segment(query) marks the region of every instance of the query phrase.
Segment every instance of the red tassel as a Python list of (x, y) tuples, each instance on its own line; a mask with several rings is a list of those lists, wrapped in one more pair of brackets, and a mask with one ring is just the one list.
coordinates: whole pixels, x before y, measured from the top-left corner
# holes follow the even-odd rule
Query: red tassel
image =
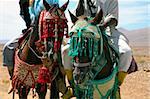
[(40, 68), (38, 76), (38, 81), (36, 82), (40, 83), (44, 83), (42, 84), (49, 83), (50, 83), (50, 76), (49, 69), (43, 66), (43, 67)]

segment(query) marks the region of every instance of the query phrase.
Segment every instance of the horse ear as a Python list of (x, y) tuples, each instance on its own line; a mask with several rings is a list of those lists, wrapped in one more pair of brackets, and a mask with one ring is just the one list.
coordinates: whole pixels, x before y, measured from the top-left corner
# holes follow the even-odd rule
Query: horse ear
[(96, 15), (92, 21), (91, 20), (92, 24), (99, 24), (101, 22), (103, 15), (103, 13), (102, 8)]
[(48, 11), (50, 9), (50, 5), (48, 4), (46, 0), (43, 0), (43, 4), (46, 10)]
[(59, 8), (64, 12), (65, 11), (69, 3), (69, 0), (61, 7)]
[(75, 16), (68, 10), (69, 12), (72, 23), (75, 24), (75, 22), (79, 19)]

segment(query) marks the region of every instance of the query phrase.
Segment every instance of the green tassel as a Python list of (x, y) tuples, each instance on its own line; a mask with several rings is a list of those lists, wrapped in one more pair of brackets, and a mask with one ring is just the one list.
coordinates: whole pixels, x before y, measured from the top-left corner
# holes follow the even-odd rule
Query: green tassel
[(83, 43), (84, 41), (84, 56), (87, 56), (86, 47), (86, 39), (84, 39)]

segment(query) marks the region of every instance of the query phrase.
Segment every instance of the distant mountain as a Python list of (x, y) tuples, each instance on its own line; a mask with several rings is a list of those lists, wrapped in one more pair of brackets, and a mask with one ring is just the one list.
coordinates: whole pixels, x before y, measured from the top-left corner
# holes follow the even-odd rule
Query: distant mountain
[(130, 42), (130, 45), (133, 46), (150, 46), (150, 27), (146, 27), (148, 28), (144, 28), (130, 31), (126, 30), (127, 29), (119, 28), (119, 30), (125, 35), (126, 35)]
[(126, 33), (130, 31), (128, 30), (123, 28), (119, 28), (117, 29), (123, 33)]
[(4, 44), (10, 40), (0, 40), (0, 44)]
[[(131, 47), (132, 46), (150, 46), (150, 27), (146, 27), (148, 28), (144, 28), (130, 31), (123, 28), (118, 28), (119, 32), (120, 31), (125, 35), (127, 35), (125, 36), (129, 39)], [(0, 40), (0, 44), (4, 44), (9, 41), (7, 40)]]

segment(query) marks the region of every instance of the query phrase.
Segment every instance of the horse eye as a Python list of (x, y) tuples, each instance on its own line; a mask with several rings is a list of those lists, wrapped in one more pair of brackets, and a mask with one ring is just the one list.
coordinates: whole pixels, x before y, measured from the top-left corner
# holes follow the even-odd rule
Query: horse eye
[(86, 17), (85, 16), (84, 20), (88, 21), (88, 18)]
[(92, 32), (89, 33), (94, 36), (95, 34)]

